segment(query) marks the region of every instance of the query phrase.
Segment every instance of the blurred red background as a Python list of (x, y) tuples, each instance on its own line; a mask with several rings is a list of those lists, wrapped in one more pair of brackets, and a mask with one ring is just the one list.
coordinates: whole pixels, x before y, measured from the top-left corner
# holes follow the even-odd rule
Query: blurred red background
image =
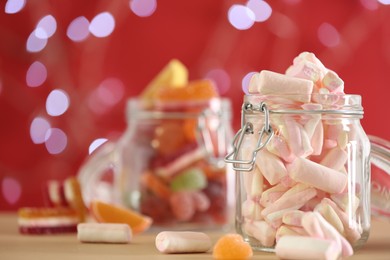
[[(90, 143), (99, 138), (116, 139), (126, 128), (124, 109), (127, 98), (137, 96), (148, 83), (171, 58), (178, 58), (188, 67), (191, 79), (210, 77), (215, 79), (221, 95), (232, 100), (234, 115), (234, 129), (238, 130), (240, 108), (242, 100), (242, 79), (250, 72), (265, 69), (283, 73), (301, 51), (309, 51), (315, 53), (329, 69), (335, 70), (344, 81), (346, 92), (362, 95), (365, 114), (362, 123), (367, 133), (390, 140), (388, 112), (390, 59), (390, 6), (386, 0), (332, 0), (324, 1), (294, 0), (264, 1), (269, 4), (258, 4), (264, 16), (272, 9), (270, 16), (244, 30), (239, 30), (228, 19), (229, 10), (235, 5), (245, 6), (248, 1), (215, 1), (146, 0), (142, 1), (117, 0), (113, 1), (97, 0), (72, 1), (68, 0), (8, 0), (0, 3), (0, 181), (1, 185), (0, 210), (14, 210), (22, 206), (43, 206), (42, 188), (48, 179), (62, 180), (75, 174), (87, 156)], [(36, 118), (58, 130), (58, 137), (45, 143), (36, 139), (31, 132), (33, 123)], [(43, 40), (31, 38), (40, 20), (50, 14), (56, 25), (53, 35), (46, 35)], [(63, 113), (51, 115), (46, 105), (64, 101), (49, 98), (53, 90), (60, 90), (70, 106)], [(110, 19), (103, 22), (106, 27), (105, 35), (81, 30), (92, 26), (92, 20), (102, 13)], [(74, 29), (73, 34), (70, 25), (79, 17), (84, 17)]]

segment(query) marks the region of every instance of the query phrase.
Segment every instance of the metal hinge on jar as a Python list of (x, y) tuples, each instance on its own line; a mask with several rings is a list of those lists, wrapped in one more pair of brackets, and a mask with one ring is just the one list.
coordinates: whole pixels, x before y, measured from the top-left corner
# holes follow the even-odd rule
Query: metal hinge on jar
[[(242, 125), (240, 130), (236, 134), (233, 139), (232, 144), (233, 148), (232, 152), (228, 153), (225, 158), (225, 162), (233, 164), (233, 169), (236, 171), (249, 171), (253, 170), (256, 159), (257, 153), (267, 145), (272, 138), (274, 134), (274, 132), (270, 123), (269, 114), (269, 110), (265, 102), (262, 102), (257, 106), (247, 102), (242, 105), (241, 121)], [(258, 132), (259, 136), (255, 149), (253, 150), (251, 158), (249, 160), (245, 160), (237, 159), (243, 140), (244, 136), (247, 134), (254, 134), (254, 125), (250, 122), (245, 122), (246, 114), (255, 112), (259, 112), (264, 114), (264, 124), (260, 131)]]

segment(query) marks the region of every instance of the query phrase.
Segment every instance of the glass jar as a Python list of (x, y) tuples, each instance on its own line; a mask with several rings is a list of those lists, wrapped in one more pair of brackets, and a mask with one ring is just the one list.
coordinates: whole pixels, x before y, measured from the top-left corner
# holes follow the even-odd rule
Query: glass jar
[(363, 113), (360, 95), (314, 94), (312, 95), (245, 95), (242, 110), (242, 126), (233, 140), (233, 150), (225, 157), (226, 161), (232, 163), (236, 174), (236, 229), (255, 250), (272, 251), (278, 238), (286, 234), (299, 235), (306, 235), (300, 217), (308, 211), (317, 211), (330, 223), (356, 248), (364, 244), (368, 237), (370, 226), (370, 143), (360, 123)]
[(187, 102), (180, 104), (162, 104), (152, 108), (137, 99), (129, 99), (127, 106), (127, 129), (116, 143), (108, 142), (91, 155), (81, 168), (78, 175), (81, 184), (84, 201), (88, 205), (94, 198), (128, 207), (152, 218), (154, 227), (168, 227), (172, 229), (211, 228), (221, 227), (227, 224), (230, 207), (233, 203), (230, 189), (234, 186), (234, 178), (229, 181), (228, 176), (223, 158), (232, 139), (230, 102), (226, 99), (216, 98), (203, 102)]

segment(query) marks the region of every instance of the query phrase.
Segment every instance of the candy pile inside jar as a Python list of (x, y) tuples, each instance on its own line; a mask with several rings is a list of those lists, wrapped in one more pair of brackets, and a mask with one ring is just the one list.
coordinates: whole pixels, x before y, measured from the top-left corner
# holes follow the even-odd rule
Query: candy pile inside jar
[[(150, 125), (146, 131), (148, 140), (152, 153), (146, 167), (141, 174), (140, 193), (140, 212), (151, 217), (156, 225), (163, 225), (179, 223), (199, 223), (213, 225), (226, 224), (226, 179), (225, 168), (210, 162), (210, 157), (215, 155), (214, 148), (226, 140), (218, 140), (217, 131), (217, 126), (213, 126), (213, 122), (220, 125), (222, 119), (217, 115), (220, 111), (215, 109), (209, 120), (206, 114), (203, 129), (199, 129), (199, 118), (206, 109), (212, 109), (213, 104), (220, 102), (219, 95), (212, 81), (205, 79), (189, 81), (187, 68), (177, 60), (171, 60), (151, 82), (139, 97), (145, 108), (146, 113), (160, 113), (158, 124)], [(202, 131), (206, 131), (210, 140), (201, 140)], [(211, 156), (205, 149), (206, 145), (211, 146)], [(142, 133), (138, 133), (138, 137), (142, 140)]]
[[(326, 259), (335, 259), (340, 256), (346, 257), (353, 254), (352, 245), (356, 245), (360, 239), (368, 233), (369, 224), (358, 217), (361, 204), (362, 192), (360, 184), (349, 180), (350, 176), (348, 158), (350, 154), (347, 142), (355, 142), (356, 134), (352, 125), (329, 114), (326, 120), (320, 113), (269, 113), (269, 126), (267, 130), (265, 114), (249, 115), (247, 121), (251, 123), (253, 133), (259, 133), (263, 129), (263, 135), (249, 134), (244, 136), (240, 152), (241, 159), (250, 161), (253, 155), (256, 160), (250, 172), (240, 171), (244, 193), (240, 209), (240, 232), (261, 249), (274, 248), (279, 256), (285, 259)], [(322, 111), (327, 110), (334, 111), (338, 109), (338, 99), (342, 100), (344, 95), (344, 83), (335, 72), (326, 68), (312, 53), (304, 52), (294, 59), (292, 67), (287, 68), (286, 75), (264, 70), (252, 76), (249, 87), (249, 93), (254, 96), (251, 100), (257, 104), (266, 103), (269, 109), (284, 111)], [(254, 153), (259, 138), (265, 141), (269, 136), (269, 141), (263, 148)], [(264, 108), (259, 106), (257, 112)], [(248, 108), (254, 107), (243, 107), (243, 111)]]

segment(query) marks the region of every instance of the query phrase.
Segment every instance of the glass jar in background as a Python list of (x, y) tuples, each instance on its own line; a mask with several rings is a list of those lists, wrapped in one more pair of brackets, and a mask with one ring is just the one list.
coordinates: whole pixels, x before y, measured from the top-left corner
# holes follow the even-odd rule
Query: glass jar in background
[(89, 158), (81, 168), (78, 175), (82, 189), (84, 201), (88, 205), (93, 199), (97, 199), (122, 205), (136, 210), (143, 214), (152, 217), (154, 227), (168, 227), (172, 229), (216, 228), (228, 225), (228, 216), (231, 215), (234, 180), (233, 174), (227, 174), (225, 164), (223, 159), (232, 138), (231, 119), (231, 106), (229, 100), (221, 98), (215, 98), (204, 102), (193, 102), (189, 101), (181, 104), (171, 104), (151, 107), (137, 99), (129, 99), (127, 106), (127, 119), (128, 127), (124, 134), (116, 143), (108, 142)]
[(236, 229), (255, 250), (274, 251), (276, 240), (284, 234), (297, 235), (305, 234), (300, 221), (294, 222), (290, 220), (312, 210), (318, 212), (346, 238), (355, 249), (366, 243), (370, 228), (370, 143), (360, 123), (363, 113), (360, 95), (314, 94), (312, 95), (245, 95), (242, 110), (242, 127), (235, 136), (233, 142), (233, 151), (226, 156), (225, 160), (233, 164), (236, 175)]

